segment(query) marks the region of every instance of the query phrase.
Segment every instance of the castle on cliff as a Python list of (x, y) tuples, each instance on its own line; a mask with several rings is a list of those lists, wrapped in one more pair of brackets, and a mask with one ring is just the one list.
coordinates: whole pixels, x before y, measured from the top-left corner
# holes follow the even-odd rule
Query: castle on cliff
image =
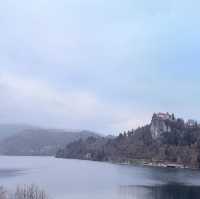
[(174, 115), (175, 114), (164, 113), (158, 112), (160, 113), (154, 113), (151, 122), (150, 129), (153, 140), (154, 139), (158, 138), (162, 133), (167, 132), (171, 132), (172, 130), (170, 123), (179, 121), (179, 122), (181, 121), (186, 128), (191, 128), (200, 127), (196, 120), (190, 119), (186, 122), (182, 119), (178, 118), (177, 120)]

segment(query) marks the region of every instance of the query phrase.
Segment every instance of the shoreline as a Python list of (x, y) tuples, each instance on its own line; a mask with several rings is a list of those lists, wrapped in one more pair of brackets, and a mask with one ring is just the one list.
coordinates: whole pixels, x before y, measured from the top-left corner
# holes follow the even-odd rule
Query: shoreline
[[(189, 167), (189, 166), (177, 163), (171, 162), (166, 162), (158, 161), (156, 162), (152, 161), (148, 161), (136, 159), (132, 160), (130, 160), (122, 162), (118, 162), (119, 163), (117, 164), (124, 165), (138, 165), (148, 167), (152, 167), (165, 168), (182, 169), (187, 169), (198, 170), (198, 168)], [(113, 162), (113, 163), (117, 163), (117, 162)]]
[(150, 167), (160, 168), (183, 169), (195, 170), (199, 170), (199, 168), (191, 167), (182, 164), (171, 162), (153, 161), (149, 161), (142, 159), (144, 160), (138, 159), (133, 159), (121, 161), (109, 160), (96, 160), (84, 158), (68, 158), (56, 157), (55, 155), (55, 158), (66, 159), (70, 159), (85, 160), (97, 162), (102, 162), (115, 164), (122, 165), (127, 165)]

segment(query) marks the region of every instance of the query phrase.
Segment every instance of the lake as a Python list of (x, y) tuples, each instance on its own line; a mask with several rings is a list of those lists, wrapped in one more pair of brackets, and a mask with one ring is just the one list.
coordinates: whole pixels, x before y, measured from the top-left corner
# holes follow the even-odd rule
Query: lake
[(122, 165), (89, 161), (58, 159), (51, 157), (30, 157), (0, 156), (0, 184), (10, 189), (12, 189), (18, 185), (31, 184), (36, 184), (45, 189), (52, 199), (132, 199), (199, 199), (200, 193), (200, 171), (194, 170), (169, 169), (163, 168), (157, 168)]

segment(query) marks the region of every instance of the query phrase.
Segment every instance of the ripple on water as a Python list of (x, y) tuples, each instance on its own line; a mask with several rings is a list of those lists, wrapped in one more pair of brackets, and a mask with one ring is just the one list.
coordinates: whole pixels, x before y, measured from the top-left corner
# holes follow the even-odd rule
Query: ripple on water
[(24, 169), (0, 169), (0, 178), (4, 178), (17, 176), (20, 175), (25, 174), (26, 170)]

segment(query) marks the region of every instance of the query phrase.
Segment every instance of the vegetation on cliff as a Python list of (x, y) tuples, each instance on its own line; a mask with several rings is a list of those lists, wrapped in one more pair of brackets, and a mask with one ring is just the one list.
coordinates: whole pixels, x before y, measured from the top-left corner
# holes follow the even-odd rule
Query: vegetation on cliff
[[(63, 158), (85, 159), (101, 161), (109, 161), (124, 162), (128, 161), (141, 160), (149, 162), (163, 162), (180, 164), (186, 167), (195, 168), (200, 168), (200, 128), (195, 122), (193, 126), (189, 126), (181, 119), (175, 119), (174, 116), (172, 118), (162, 119), (167, 128), (164, 126), (157, 123), (158, 127), (162, 126), (162, 128), (152, 127), (154, 124), (153, 119), (150, 124), (140, 128), (119, 134), (120, 135), (113, 139), (105, 138), (93, 138), (91, 137), (86, 140), (81, 140), (71, 143), (64, 148), (58, 151), (56, 156)], [(157, 136), (155, 139), (155, 132), (152, 132), (152, 128), (153, 129), (157, 131)], [(163, 129), (171, 129), (167, 131), (163, 131)]]

